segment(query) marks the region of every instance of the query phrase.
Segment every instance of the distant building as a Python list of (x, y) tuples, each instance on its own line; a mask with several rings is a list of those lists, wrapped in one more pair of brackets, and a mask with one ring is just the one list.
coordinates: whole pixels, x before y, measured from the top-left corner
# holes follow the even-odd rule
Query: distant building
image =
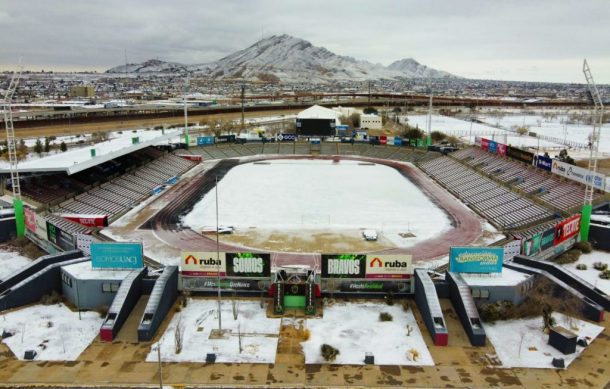
[(72, 86), (70, 89), (70, 97), (73, 98), (78, 98), (76, 97), (85, 98), (90, 98), (94, 97), (94, 87), (91, 85), (87, 85), (83, 86)]
[(382, 119), (380, 116), (373, 114), (362, 114), (360, 117), (360, 128), (365, 129), (371, 129), (373, 130), (382, 129)]
[(338, 122), (339, 112), (316, 105), (315, 105), (301, 112), (297, 115), (296, 124), (297, 134), (307, 136), (335, 136), (335, 128)]

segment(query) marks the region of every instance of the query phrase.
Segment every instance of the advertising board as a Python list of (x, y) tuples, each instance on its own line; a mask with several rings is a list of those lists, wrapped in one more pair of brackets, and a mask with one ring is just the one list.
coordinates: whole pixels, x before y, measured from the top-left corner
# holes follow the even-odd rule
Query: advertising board
[(406, 279), (410, 278), (413, 272), (412, 265), (412, 255), (366, 255), (366, 263), (365, 278), (386, 279)]
[(94, 236), (87, 234), (76, 234), (76, 244), (77, 248), (81, 250), (85, 255), (90, 256), (91, 254), (91, 243), (98, 242), (100, 242)]
[(493, 154), (496, 154), (497, 147), (497, 143), (494, 141), (490, 140), (488, 143), (488, 151)]
[(598, 173), (593, 173), (587, 169), (565, 163), (557, 160), (553, 160), (551, 171), (555, 174), (562, 176), (574, 181), (584, 184), (590, 183), (594, 188), (604, 190), (605, 175)]
[(573, 216), (563, 220), (555, 226), (554, 236), (554, 240), (553, 244), (556, 245), (576, 235), (580, 232), (580, 227), (581, 215), (577, 214)]
[(350, 281), (341, 281), (336, 289), (345, 292), (374, 293), (386, 293), (390, 292), (399, 293), (410, 293), (410, 285), (409, 281), (402, 282), (378, 280), (372, 281), (362, 281), (352, 280)]
[(476, 146), (482, 147), (482, 138), (477, 136), (475, 136), (475, 145), (478, 145)]
[(215, 252), (188, 252), (182, 252), (180, 269), (183, 276), (198, 277), (209, 277), (226, 276), (226, 256), (224, 252), (217, 253)]
[(36, 213), (30, 208), (26, 206), (25, 208), (24, 206), (24, 212), (25, 224), (26, 228), (32, 232), (36, 233)]
[(203, 161), (203, 156), (201, 155), (189, 155), (177, 154), (175, 155), (184, 159), (196, 162), (200, 162)]
[(385, 145), (386, 143), (387, 145), (387, 136), (383, 135), (379, 136), (379, 144)]
[(523, 241), (523, 254), (527, 256), (532, 256), (540, 252), (541, 250), (541, 242), (542, 234), (538, 233), (533, 236)]
[(90, 245), (92, 268), (99, 268), (128, 269), (135, 269), (143, 267), (143, 252), (142, 243), (138, 242), (91, 242)]
[(69, 233), (62, 230), (58, 227), (51, 223), (47, 221), (46, 222), (47, 239), (62, 249), (67, 251), (72, 250), (76, 247), (76, 243), (74, 237)]
[[(225, 278), (220, 280), (220, 288), (224, 291), (263, 291), (269, 289), (269, 283), (262, 280), (248, 279), (229, 279)], [(203, 291), (208, 290), (218, 290), (218, 282), (217, 278), (191, 277), (182, 277), (182, 287), (187, 290), (195, 291), (199, 290)]]
[(489, 146), (489, 140), (485, 138), (481, 138), (481, 148), (485, 150), (488, 150)]
[(502, 271), (502, 266), (504, 254), (504, 247), (457, 247), (453, 246), (450, 250), (449, 270), (453, 272), (464, 273), (498, 273)]
[(270, 278), (271, 258), (270, 254), (246, 253), (226, 253), (226, 275), (229, 277), (252, 278)]
[(497, 143), (496, 150), (496, 154), (501, 157), (506, 157), (507, 147), (505, 144)]
[(543, 232), (541, 238), (540, 246), (541, 250), (542, 251), (546, 250), (554, 246), (555, 227), (550, 227), (550, 228)]
[(73, 221), (87, 227), (104, 227), (108, 226), (108, 215), (86, 214), (60, 214), (60, 216), (68, 220)]
[(394, 137), (394, 145), (397, 146), (401, 146), (402, 144), (402, 138), (398, 137)]
[(214, 143), (234, 143), (235, 141), (236, 136), (234, 135), (219, 135), (221, 136), (216, 136), (214, 139)]
[(550, 171), (552, 171), (553, 158), (538, 155), (535, 159), (535, 166), (543, 170)]
[(297, 140), (297, 135), (295, 134), (288, 134), (282, 133), (284, 134), (279, 134), (277, 138), (279, 141), (286, 142), (293, 142)]
[(512, 241), (511, 241), (504, 245), (504, 261), (508, 261), (512, 260), (515, 256), (521, 254), (521, 241), (520, 239), (516, 239)]
[(322, 260), (322, 278), (350, 278), (361, 279), (365, 278), (366, 270), (366, 255), (354, 254), (322, 254), (321, 258)]
[(534, 156), (534, 154), (530, 152), (514, 147), (511, 146), (507, 146), (507, 150), (506, 155), (511, 158), (524, 162), (531, 165), (533, 164)]

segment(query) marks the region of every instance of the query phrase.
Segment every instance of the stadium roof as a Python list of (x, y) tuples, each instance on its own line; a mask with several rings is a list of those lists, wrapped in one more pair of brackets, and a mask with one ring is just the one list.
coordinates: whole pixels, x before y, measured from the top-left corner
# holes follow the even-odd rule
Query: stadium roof
[(317, 105), (315, 105), (302, 111), (297, 115), (297, 119), (337, 119), (339, 115), (337, 111)]
[[(181, 130), (175, 129), (173, 130), (152, 130), (138, 133), (137, 135), (139, 142), (134, 144), (131, 136), (126, 136), (63, 152), (39, 158), (33, 158), (18, 163), (18, 170), (21, 173), (54, 172), (64, 172), (68, 175), (74, 174), (105, 162), (150, 146), (165, 143), (172, 138), (176, 138), (181, 134)], [(0, 166), (0, 173), (10, 173), (8, 162), (3, 162)], [(92, 156), (91, 149), (95, 149), (95, 157)]]

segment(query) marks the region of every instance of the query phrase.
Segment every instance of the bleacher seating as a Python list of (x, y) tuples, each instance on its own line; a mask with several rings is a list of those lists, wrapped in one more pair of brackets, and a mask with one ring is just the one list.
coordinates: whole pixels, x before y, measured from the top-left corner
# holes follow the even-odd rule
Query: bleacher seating
[(420, 163), (419, 167), (427, 173), (475, 210), (503, 229), (516, 229), (551, 218), (553, 216), (551, 212), (528, 199), (522, 198), (511, 192), (497, 183), (449, 157), (444, 156), (430, 161)]
[(537, 196), (545, 202), (559, 209), (566, 211), (582, 204), (584, 197), (584, 188), (577, 183), (563, 180), (559, 177), (531, 166), (527, 166), (520, 162), (497, 156), (477, 147), (471, 147), (451, 153), (453, 157), (488, 174), (501, 182), (511, 185), (529, 194)]

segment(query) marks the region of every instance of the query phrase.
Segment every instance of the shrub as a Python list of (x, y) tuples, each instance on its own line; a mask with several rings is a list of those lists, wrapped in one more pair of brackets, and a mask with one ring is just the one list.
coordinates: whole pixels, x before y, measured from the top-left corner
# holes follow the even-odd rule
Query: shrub
[(387, 305), (392, 306), (394, 303), (394, 296), (392, 292), (388, 292), (384, 297), (385, 301), (387, 304)]
[(577, 261), (582, 253), (579, 249), (572, 249), (568, 251), (559, 256), (560, 257), (555, 258), (554, 262), (558, 264), (564, 264), (573, 263)]
[(592, 252), (593, 249), (591, 243), (587, 241), (579, 241), (581, 242), (577, 242), (574, 246), (574, 248), (579, 250), (583, 253), (587, 254)]
[(340, 353), (339, 350), (327, 344), (322, 344), (321, 349), (321, 354), (325, 361), (334, 361), (339, 353)]
[(107, 305), (104, 305), (97, 307), (95, 310), (99, 315), (101, 318), (105, 318), (107, 316), (109, 308)]
[(500, 320), (505, 320), (510, 318), (510, 311), (513, 309), (514, 305), (511, 301), (497, 301), (493, 303), (482, 304), (479, 308), (479, 312), (480, 316), (484, 321), (493, 322)]
[(610, 270), (605, 270), (601, 272), (600, 271), (599, 278), (608, 280), (609, 278), (610, 280)]
[(44, 305), (50, 305), (57, 304), (61, 302), (62, 302), (62, 297), (57, 291), (53, 291), (49, 294), (47, 294), (41, 297), (40, 303)]
[(302, 337), (303, 341), (306, 341), (310, 339), (311, 333), (309, 329), (304, 329), (302, 332)]
[(379, 316), (379, 320), (383, 322), (390, 321), (394, 320), (391, 314), (386, 312), (381, 312)]
[(604, 271), (608, 269), (608, 265), (607, 263), (599, 262), (594, 262), (593, 265), (594, 269), (600, 271)]
[(585, 264), (577, 264), (576, 267), (577, 270), (587, 270), (587, 265)]

